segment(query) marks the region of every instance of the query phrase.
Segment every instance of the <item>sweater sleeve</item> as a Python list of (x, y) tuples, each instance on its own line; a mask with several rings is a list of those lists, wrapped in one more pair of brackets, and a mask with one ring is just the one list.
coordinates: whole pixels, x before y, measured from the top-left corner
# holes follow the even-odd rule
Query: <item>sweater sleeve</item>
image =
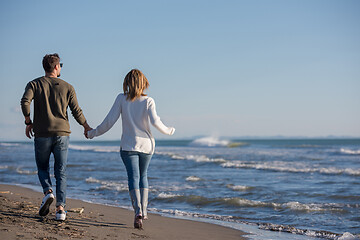
[(113, 127), (113, 126), (119, 118), (121, 113), (121, 100), (120, 95), (118, 95), (111, 109), (101, 124), (95, 129), (88, 131), (88, 137), (91, 139), (97, 136), (99, 136), (105, 133)]
[(86, 120), (82, 112), (82, 109), (79, 107), (75, 91), (73, 87), (71, 85), (70, 91), (69, 106), (72, 114), (76, 121), (81, 125), (83, 125), (86, 121)]
[(34, 92), (33, 85), (30, 81), (26, 86), (25, 91), (21, 100), (21, 106), (23, 114), (26, 117), (30, 116), (30, 107), (31, 101), (32, 101), (34, 97)]
[(175, 128), (165, 126), (158, 115), (157, 115), (155, 103), (153, 99), (151, 98), (150, 97), (148, 104), (148, 108), (150, 121), (152, 125), (162, 133), (168, 135), (173, 135), (175, 131)]

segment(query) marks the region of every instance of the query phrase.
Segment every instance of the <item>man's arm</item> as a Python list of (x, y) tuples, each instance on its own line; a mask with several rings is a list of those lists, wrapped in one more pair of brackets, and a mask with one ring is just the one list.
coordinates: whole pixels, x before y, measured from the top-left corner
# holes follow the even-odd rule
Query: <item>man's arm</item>
[(82, 112), (82, 109), (79, 107), (75, 91), (72, 86), (72, 88), (71, 89), (69, 103), (69, 107), (73, 116), (77, 122), (81, 125), (85, 127), (84, 124), (86, 124), (86, 120)]
[(23, 114), (25, 118), (25, 122), (26, 126), (25, 133), (28, 138), (31, 139), (32, 136), (34, 136), (33, 129), (33, 125), (30, 116), (30, 106), (32, 99), (33, 101), (34, 93), (33, 87), (31, 83), (30, 81), (26, 86), (25, 91), (21, 100), (21, 106)]
[(84, 127), (84, 134), (87, 139), (87, 132), (92, 129), (88, 124), (82, 112), (82, 109), (79, 107), (75, 91), (72, 87), (71, 91), (70, 96), (69, 106), (73, 116), (78, 123)]

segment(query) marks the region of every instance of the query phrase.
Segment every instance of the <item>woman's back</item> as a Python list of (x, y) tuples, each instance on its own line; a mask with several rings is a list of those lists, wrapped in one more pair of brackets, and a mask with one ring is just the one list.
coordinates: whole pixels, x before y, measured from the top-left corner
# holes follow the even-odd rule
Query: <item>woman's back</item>
[(154, 100), (143, 93), (149, 86), (148, 81), (142, 72), (134, 68), (126, 76), (123, 83), (123, 89), (124, 93), (120, 93), (117, 97), (110, 111), (101, 124), (95, 129), (88, 132), (87, 135), (90, 138), (101, 135), (108, 131), (115, 123), (119, 118), (121, 114), (122, 118), (122, 134), (120, 146), (123, 151), (135, 151), (143, 153), (154, 154), (155, 142), (150, 129), (150, 123), (161, 132), (164, 134), (171, 135), (174, 133), (175, 129), (164, 125), (157, 114)]
[(121, 106), (122, 128), (121, 148), (128, 151), (152, 152), (154, 147), (154, 140), (151, 133), (149, 121), (151, 112), (149, 111), (149, 107), (153, 101), (153, 99), (147, 96), (142, 96), (132, 101), (127, 100), (124, 94), (119, 95)]

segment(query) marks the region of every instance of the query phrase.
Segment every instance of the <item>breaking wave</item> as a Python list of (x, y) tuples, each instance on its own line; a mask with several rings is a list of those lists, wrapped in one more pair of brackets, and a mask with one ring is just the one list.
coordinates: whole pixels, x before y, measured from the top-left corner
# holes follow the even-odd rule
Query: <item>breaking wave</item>
[(97, 183), (101, 185), (95, 189), (100, 190), (114, 190), (119, 192), (124, 191), (128, 191), (128, 184), (125, 182), (121, 183), (123, 182), (107, 181), (99, 180), (95, 178), (91, 177), (90, 177), (85, 180), (88, 183)]
[(237, 185), (229, 184), (228, 183), (227, 188), (231, 189), (235, 191), (245, 191), (251, 189), (252, 189), (254, 188), (249, 186)]
[(304, 229), (298, 228), (288, 225), (284, 225), (268, 223), (255, 223), (237, 219), (236, 217), (231, 216), (227, 216), (212, 214), (206, 214), (194, 212), (181, 211), (181, 210), (149, 208), (149, 211), (173, 216), (178, 217), (198, 218), (216, 220), (223, 222), (244, 224), (246, 225), (257, 226), (259, 229), (264, 230), (280, 232), (284, 232), (292, 234), (301, 235), (310, 237), (314, 237), (332, 240), (356, 240), (360, 238), (360, 234), (354, 235), (348, 232), (341, 234), (325, 231), (309, 229)]
[(196, 176), (190, 176), (186, 178), (186, 181), (193, 181), (191, 182), (201, 181), (202, 179)]
[(36, 175), (37, 173), (37, 172), (35, 169), (34, 171), (21, 169), (19, 166), (16, 170), (17, 173), (25, 175)]
[(158, 194), (157, 197), (159, 199), (169, 199), (179, 197), (183, 196), (182, 195), (176, 194), (171, 194), (162, 192)]
[(0, 143), (0, 146), (6, 147), (19, 146), (21, 145), (17, 143)]
[(283, 225), (268, 223), (259, 223), (257, 224), (259, 228), (260, 229), (274, 231), (291, 233), (292, 234), (303, 235), (311, 237), (321, 238), (335, 240), (358, 240), (360, 236), (360, 235), (354, 235), (348, 232), (347, 232), (343, 234), (334, 233), (327, 231), (323, 231), (307, 229), (302, 229), (296, 228), (292, 226), (287, 225)]
[(171, 159), (178, 160), (189, 160), (201, 163), (201, 162), (205, 162), (224, 163), (228, 161), (222, 158), (210, 158), (204, 155), (190, 155), (192, 154), (186, 155), (182, 155), (169, 152), (158, 152), (157, 150), (156, 154), (170, 157)]
[(227, 147), (230, 142), (226, 140), (221, 140), (217, 138), (213, 137), (205, 137), (197, 139), (196, 139), (191, 142), (190, 145), (190, 146), (205, 147)]
[(263, 162), (245, 161), (227, 161), (221, 164), (222, 167), (229, 168), (248, 168), (264, 170), (268, 170), (285, 172), (302, 173), (311, 173), (316, 172), (324, 174), (344, 174), (351, 175), (360, 176), (360, 169), (344, 168), (343, 169), (334, 167), (322, 168), (320, 167), (310, 166), (303, 164), (290, 162), (280, 161)]
[(341, 174), (349, 175), (360, 176), (360, 169), (356, 168), (347, 168), (325, 167), (320, 167), (315, 165), (311, 165), (303, 163), (282, 161), (269, 161), (265, 162), (251, 161), (244, 161), (236, 160), (232, 161), (221, 158), (211, 158), (204, 155), (182, 155), (170, 152), (156, 152), (157, 155), (161, 155), (169, 157), (175, 160), (189, 160), (194, 161), (200, 163), (218, 163), (221, 167), (228, 168), (242, 168), (264, 170), (277, 171), (281, 172), (304, 173), (313, 173), (315, 172), (323, 174), (332, 174), (336, 175)]
[(354, 150), (342, 148), (341, 147), (340, 152), (347, 155), (360, 155), (360, 150)]
[(69, 147), (69, 149), (80, 151), (87, 151), (98, 152), (107, 153), (116, 152), (120, 152), (120, 147), (118, 146), (105, 146), (81, 145), (76, 145), (70, 144)]
[(175, 201), (185, 202), (190, 204), (199, 206), (212, 205), (228, 205), (236, 207), (265, 208), (272, 208), (278, 210), (283, 210), (288, 209), (294, 211), (313, 212), (332, 211), (341, 212), (346, 211), (343, 207), (352, 208), (360, 208), (360, 204), (351, 204), (329, 203), (309, 203), (291, 202), (283, 203), (269, 202), (265, 202), (247, 199), (238, 197), (226, 198), (207, 198), (202, 196), (192, 195), (185, 196), (185, 195), (170, 193), (160, 192), (155, 199), (160, 200), (165, 200), (168, 202), (177, 202)]

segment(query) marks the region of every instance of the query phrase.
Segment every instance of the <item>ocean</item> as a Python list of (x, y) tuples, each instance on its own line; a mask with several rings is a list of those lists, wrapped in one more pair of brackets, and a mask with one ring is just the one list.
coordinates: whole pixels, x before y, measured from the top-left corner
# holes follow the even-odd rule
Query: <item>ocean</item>
[[(360, 239), (360, 139), (326, 139), (234, 140), (206, 137), (193, 140), (157, 140), (155, 153), (151, 161), (148, 173), (150, 189), (149, 198), (149, 211), (166, 216), (210, 222), (239, 229), (250, 233), (249, 239)], [(130, 209), (126, 170), (120, 158), (119, 149), (119, 141), (88, 141), (70, 141), (67, 170), (68, 178), (67, 196), (91, 202), (116, 206)], [(32, 141), (26, 142), (0, 142), (0, 183), (25, 186), (41, 191), (40, 185), (38, 181)]]

